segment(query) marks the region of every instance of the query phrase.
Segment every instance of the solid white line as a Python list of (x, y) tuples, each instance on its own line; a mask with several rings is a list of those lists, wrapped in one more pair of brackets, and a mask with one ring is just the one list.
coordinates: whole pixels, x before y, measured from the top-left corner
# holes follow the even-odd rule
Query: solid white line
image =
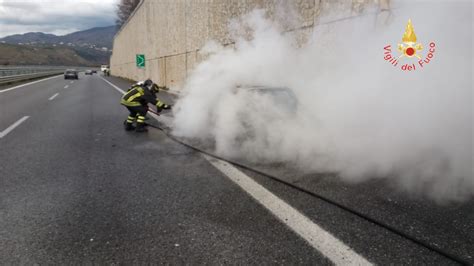
[(120, 92), (120, 93), (125, 94), (125, 91), (121, 89), (117, 86), (107, 80), (100, 76), (99, 77), (110, 85), (115, 89)]
[(65, 89), (66, 89), (70, 86), (68, 85), (66, 85), (64, 88)]
[(364, 258), (331, 234), (313, 222), (305, 216), (252, 179), (227, 162), (213, 158), (203, 154), (204, 157), (215, 167), (228, 177), (273, 214), (283, 223), (293, 230), (297, 234), (334, 263), (337, 265), (371, 265), (371, 263)]
[[(123, 94), (125, 94), (125, 91), (121, 89), (112, 83), (105, 79), (100, 76), (99, 77), (113, 87), (118, 91)], [(162, 90), (165, 92), (179, 96), (180, 95), (179, 92), (174, 91), (170, 90)]]
[[(279, 219), (283, 223), (293, 230), (297, 234), (305, 240), (314, 248), (337, 265), (373, 265), (370, 262), (347, 246), (341, 241), (325, 230), (313, 222), (308, 218), (269, 191), (249, 177), (227, 162), (210, 157), (204, 154), (202, 154), (209, 162), (226, 176), (234, 182)], [(101, 77), (106, 82), (119, 92), (123, 94), (126, 92), (107, 80)], [(157, 120), (162, 118), (152, 113), (148, 114)]]
[(4, 137), (14, 129), (30, 117), (28, 116), (24, 116), (6, 129), (4, 131), (0, 132), (0, 138), (2, 138)]
[(50, 101), (57, 97), (59, 94), (60, 93), (57, 93), (55, 94), (48, 99)]
[(4, 90), (0, 90), (0, 94), (5, 92), (9, 91), (26, 86), (34, 84), (39, 82), (44, 81), (55, 78), (62, 76), (63, 75), (59, 75), (55, 76), (39, 80), (35, 81), (20, 85), (10, 88)]

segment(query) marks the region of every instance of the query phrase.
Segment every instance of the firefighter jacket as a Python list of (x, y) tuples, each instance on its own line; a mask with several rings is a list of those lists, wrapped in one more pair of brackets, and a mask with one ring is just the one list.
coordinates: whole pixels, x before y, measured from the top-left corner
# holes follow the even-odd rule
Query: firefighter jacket
[(145, 106), (149, 103), (158, 106), (156, 107), (161, 108), (166, 104), (157, 99), (155, 94), (151, 92), (148, 88), (138, 85), (134, 85), (128, 92), (124, 94), (121, 100), (121, 104), (127, 106), (131, 107), (140, 106)]

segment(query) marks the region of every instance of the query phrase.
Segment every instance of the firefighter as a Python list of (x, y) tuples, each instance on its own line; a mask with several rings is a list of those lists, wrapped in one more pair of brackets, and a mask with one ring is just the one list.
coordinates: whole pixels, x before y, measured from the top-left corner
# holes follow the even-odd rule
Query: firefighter
[[(129, 111), (130, 113), (127, 119), (124, 123), (126, 131), (146, 132), (147, 130), (145, 126), (145, 117), (148, 111), (148, 104), (150, 103), (156, 106), (158, 112), (160, 112), (164, 109), (171, 109), (171, 106), (163, 102), (156, 98), (156, 92), (157, 94), (160, 88), (149, 79), (148, 80), (134, 84), (124, 95), (121, 100), (121, 104), (125, 106)], [(136, 121), (136, 127), (132, 124)]]

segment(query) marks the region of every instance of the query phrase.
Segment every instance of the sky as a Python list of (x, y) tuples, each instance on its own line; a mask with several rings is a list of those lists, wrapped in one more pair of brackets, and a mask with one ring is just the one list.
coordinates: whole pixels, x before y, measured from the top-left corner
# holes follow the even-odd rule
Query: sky
[(0, 38), (6, 36), (14, 34), (20, 34), (28, 32), (42, 32), (62, 35), (95, 27), (114, 25), (116, 17), (115, 13), (118, 0), (0, 0)]

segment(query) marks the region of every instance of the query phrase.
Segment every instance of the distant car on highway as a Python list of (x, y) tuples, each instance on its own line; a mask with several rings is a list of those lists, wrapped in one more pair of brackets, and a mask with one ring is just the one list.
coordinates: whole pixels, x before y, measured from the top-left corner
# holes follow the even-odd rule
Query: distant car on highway
[(65, 79), (78, 79), (78, 71), (73, 69), (69, 69), (65, 71), (64, 76)]
[(96, 74), (97, 72), (97, 70), (92, 70), (92, 73)]
[(86, 70), (85, 73), (85, 75), (93, 75), (93, 71), (91, 70)]

